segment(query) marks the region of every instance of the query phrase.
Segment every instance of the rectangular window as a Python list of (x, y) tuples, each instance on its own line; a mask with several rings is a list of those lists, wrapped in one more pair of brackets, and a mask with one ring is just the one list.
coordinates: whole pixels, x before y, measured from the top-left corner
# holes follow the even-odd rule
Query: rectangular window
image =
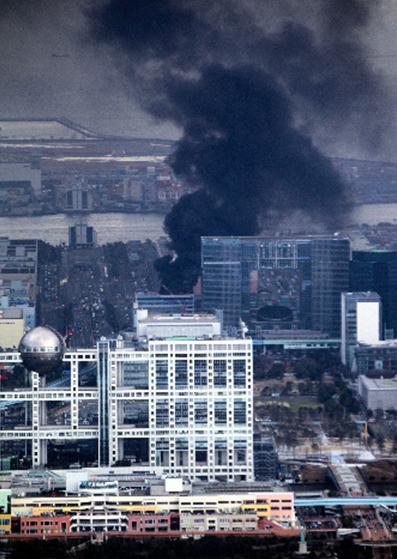
[(119, 420), (120, 424), (125, 425), (130, 425), (137, 428), (147, 428), (149, 425), (149, 402), (146, 400), (125, 400), (123, 401), (119, 401)]
[(169, 466), (169, 440), (160, 439), (156, 441), (156, 465), (159, 466)]
[(194, 364), (194, 382), (195, 386), (206, 386), (207, 384), (207, 364), (206, 360), (199, 359), (195, 359)]
[(195, 461), (197, 465), (202, 465), (207, 464), (208, 451), (207, 442), (208, 441), (196, 441), (195, 454)]
[(148, 362), (124, 362), (122, 365), (122, 369), (123, 373), (122, 378), (122, 386), (135, 388), (138, 389), (148, 389)]
[(207, 402), (205, 401), (196, 401), (195, 404), (195, 423), (198, 424), (206, 424), (208, 419)]
[(177, 426), (189, 425), (188, 424), (188, 400), (177, 400), (175, 404), (175, 422)]
[(214, 385), (217, 386), (226, 386), (227, 382), (227, 373), (226, 360), (216, 360), (218, 359), (214, 360)]
[(215, 411), (215, 424), (218, 425), (223, 425), (227, 423), (227, 414), (226, 401), (222, 400), (215, 401), (214, 405)]
[(159, 389), (164, 389), (168, 388), (168, 361), (166, 360), (156, 360), (156, 388)]
[(242, 359), (235, 359), (233, 362), (233, 378), (234, 386), (238, 387), (239, 386), (244, 387), (246, 384), (246, 361)]
[(243, 400), (235, 400), (234, 403), (234, 424), (245, 424), (246, 422), (246, 402)]
[(156, 427), (167, 427), (169, 424), (169, 412), (168, 401), (166, 400), (158, 400), (156, 403)]
[(243, 464), (246, 463), (247, 455), (247, 445), (245, 440), (236, 440), (234, 441), (235, 463), (239, 464)]
[(223, 440), (216, 440), (215, 443), (215, 465), (222, 466), (227, 464), (227, 441), (222, 439)]
[(175, 384), (176, 388), (186, 388), (188, 384), (188, 372), (187, 361), (186, 359), (182, 360), (181, 359), (177, 359), (175, 363)]

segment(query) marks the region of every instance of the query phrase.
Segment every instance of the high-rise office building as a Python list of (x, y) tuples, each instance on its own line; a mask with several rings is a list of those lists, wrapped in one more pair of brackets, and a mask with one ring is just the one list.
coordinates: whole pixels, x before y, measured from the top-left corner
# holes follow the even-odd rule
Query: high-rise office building
[(272, 325), (286, 329), (298, 327), (320, 330), (333, 335), (340, 335), (340, 294), (349, 288), (349, 275), (350, 245), (348, 238), (341, 234), (280, 237), (202, 237), (202, 310), (213, 311), (219, 308), (223, 313), (224, 327), (237, 328), (241, 317), (248, 324), (252, 321), (263, 321), (268, 329)]
[(383, 323), (386, 338), (392, 338), (397, 335), (397, 251), (370, 250), (372, 251), (353, 251), (350, 269), (350, 291), (372, 291), (377, 293), (381, 296), (382, 304)]
[(381, 298), (377, 293), (367, 292), (344, 292), (341, 296), (341, 362), (349, 367), (353, 364), (355, 348), (359, 343), (370, 344), (376, 343), (380, 341), (382, 334), (382, 311)]
[(216, 340), (170, 338), (150, 341), (146, 350), (126, 347), (122, 341), (100, 340), (94, 349), (79, 349), (65, 353), (61, 373), (48, 379), (45, 386), (37, 373), (32, 373), (31, 385), (22, 382), (28, 376), (21, 371), (21, 360), (18, 352), (0, 352), (0, 362), (5, 373), (20, 375), (21, 387), (8, 389), (3, 383), (0, 393), (0, 444), (3, 458), (11, 454), (25, 460), (26, 449), (33, 466), (61, 467), (60, 460), (54, 458), (54, 446), (58, 445), (65, 456), (68, 444), (79, 442), (79, 459), (83, 460), (84, 447), (91, 441), (91, 462), (104, 466), (129, 462), (135, 472), (177, 475), (206, 480), (232, 481), (253, 480), (253, 383), (252, 340), (225, 338)]

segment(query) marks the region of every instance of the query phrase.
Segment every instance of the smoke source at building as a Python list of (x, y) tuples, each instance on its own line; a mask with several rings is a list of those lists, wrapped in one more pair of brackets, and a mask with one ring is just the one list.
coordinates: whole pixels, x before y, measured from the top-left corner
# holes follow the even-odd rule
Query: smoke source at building
[[(345, 186), (329, 159), (316, 147), (312, 137), (320, 127), (328, 126), (330, 131), (346, 139), (353, 129), (367, 145), (373, 145), (386, 119), (384, 112), (384, 88), (369, 66), (365, 48), (360, 37), (371, 17), (369, 3), (358, 0), (326, 0), (314, 18), (315, 2), (269, 2), (267, 10), (281, 22), (277, 29), (267, 24), (266, 13), (252, 10), (253, 3), (167, 0), (108, 0), (99, 8), (89, 13), (94, 40), (106, 42), (126, 54), (123, 64), (144, 107), (157, 118), (172, 121), (183, 131), (170, 160), (174, 172), (196, 190), (177, 202), (165, 219), (165, 225), (175, 257), (164, 257), (155, 263), (165, 289), (174, 292), (189, 292), (197, 280), (200, 268), (200, 236), (205, 235), (251, 235), (260, 232), (270, 214), (281, 219), (294, 210), (300, 210), (329, 229), (335, 229), (341, 225), (349, 209)], [(302, 22), (307, 10), (307, 20), (316, 22), (316, 30), (295, 21), (297, 3)], [(278, 11), (281, 6), (288, 6), (289, 17)]]

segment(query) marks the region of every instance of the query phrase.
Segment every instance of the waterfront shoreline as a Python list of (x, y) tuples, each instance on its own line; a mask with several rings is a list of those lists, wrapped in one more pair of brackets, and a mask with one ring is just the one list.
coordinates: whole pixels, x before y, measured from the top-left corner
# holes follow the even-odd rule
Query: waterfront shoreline
[[(99, 244), (122, 241), (137, 240), (143, 241), (147, 239), (155, 240), (166, 235), (163, 225), (165, 214), (153, 212), (132, 212), (120, 211), (104, 212), (96, 212), (75, 214), (71, 213), (62, 213), (26, 216), (0, 216), (0, 237), (8, 237), (16, 239), (36, 238), (54, 245), (59, 245), (68, 242), (68, 227), (81, 220), (96, 229)], [(397, 204), (367, 204), (356, 206), (352, 213), (351, 223), (348, 228), (354, 227), (360, 224), (376, 225), (378, 223), (389, 223), (397, 225)]]

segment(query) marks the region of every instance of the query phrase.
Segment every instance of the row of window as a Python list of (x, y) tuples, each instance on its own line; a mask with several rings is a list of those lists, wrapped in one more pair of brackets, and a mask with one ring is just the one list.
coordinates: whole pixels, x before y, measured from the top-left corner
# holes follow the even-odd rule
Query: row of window
[[(189, 400), (180, 400), (175, 402), (175, 423), (177, 426), (188, 425), (189, 421)], [(158, 400), (156, 403), (156, 427), (167, 427), (169, 424), (169, 404), (168, 400)], [(246, 424), (247, 418), (247, 401), (235, 399), (233, 403), (233, 422), (235, 425)], [(196, 401), (194, 407), (194, 420), (195, 424), (207, 424), (209, 419), (208, 403), (205, 399), (201, 401)], [(227, 404), (226, 400), (214, 401), (214, 421), (216, 425), (225, 425), (227, 422)]]
[[(123, 364), (123, 373), (122, 384), (127, 387), (129, 386), (143, 389), (148, 388), (149, 378), (148, 363), (128, 362)], [(169, 361), (166, 359), (156, 359), (156, 388), (161, 389), (167, 389), (169, 385)], [(176, 388), (188, 387), (188, 359), (177, 359), (175, 362), (175, 384)], [(194, 386), (207, 386), (208, 382), (208, 374), (207, 361), (204, 359), (194, 359)], [(213, 363), (213, 382), (214, 386), (227, 386), (227, 361), (215, 359)], [(233, 362), (233, 384), (237, 387), (246, 387), (246, 359), (235, 359)]]

